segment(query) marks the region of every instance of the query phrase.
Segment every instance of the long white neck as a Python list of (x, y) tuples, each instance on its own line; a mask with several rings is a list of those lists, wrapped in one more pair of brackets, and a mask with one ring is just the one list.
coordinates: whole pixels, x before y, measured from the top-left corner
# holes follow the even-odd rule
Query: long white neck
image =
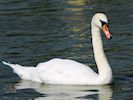
[(102, 41), (100, 30), (97, 26), (93, 25), (92, 26), (92, 31), (91, 29), (92, 35), (92, 41), (94, 54), (95, 60), (98, 68), (98, 72), (99, 74), (98, 78), (100, 82), (110, 83), (112, 80), (112, 71), (110, 66), (108, 62), (105, 54), (104, 53)]

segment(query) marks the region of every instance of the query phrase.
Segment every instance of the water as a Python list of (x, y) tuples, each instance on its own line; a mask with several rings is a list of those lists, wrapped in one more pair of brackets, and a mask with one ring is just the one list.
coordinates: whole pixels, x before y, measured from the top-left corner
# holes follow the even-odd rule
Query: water
[(0, 60), (8, 61), (14, 63), (18, 63), (22, 65), (32, 66), (36, 66), (40, 62), (46, 61), (54, 57), (73, 59), (83, 63), (95, 69), (96, 69), (95, 61), (94, 61), (91, 42), (90, 25), (90, 21), (95, 12), (104, 12), (108, 17), (110, 21), (110, 29), (113, 35), (113, 39), (109, 41), (103, 36), (105, 51), (111, 66), (112, 66), (114, 77), (114, 84), (110, 85), (96, 86), (73, 86), (53, 85), (49, 85), (34, 83), (27, 81), (20, 80), (16, 74), (14, 74), (10, 68), (0, 63), (0, 96), (1, 100), (32, 100), (30, 99), (41, 100), (43, 99), (48, 100), (113, 100), (133, 100), (133, 73), (133, 52), (133, 27), (132, 29), (133, 15), (132, 11), (133, 7), (133, 1), (131, 0), (94, 0), (0, 0)]

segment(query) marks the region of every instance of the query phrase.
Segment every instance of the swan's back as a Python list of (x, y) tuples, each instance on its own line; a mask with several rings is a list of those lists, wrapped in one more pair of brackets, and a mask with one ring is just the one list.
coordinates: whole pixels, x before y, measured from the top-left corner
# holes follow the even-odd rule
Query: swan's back
[(40, 76), (40, 80), (45, 83), (54, 84), (65, 84), (63, 83), (68, 84), (84, 84), (88, 82), (94, 81), (97, 77), (98, 75), (90, 68), (89, 67), (78, 62), (77, 61), (64, 59), (54, 58), (56, 59), (52, 59), (44, 63), (39, 63), (36, 68)]

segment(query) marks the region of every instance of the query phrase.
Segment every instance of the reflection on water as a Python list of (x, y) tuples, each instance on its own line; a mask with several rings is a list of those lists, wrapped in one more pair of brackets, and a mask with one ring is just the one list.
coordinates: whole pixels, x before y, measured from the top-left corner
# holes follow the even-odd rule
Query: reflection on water
[(41, 97), (38, 97), (34, 99), (37, 100), (55, 100), (53, 99), (61, 100), (59, 99), (64, 100), (79, 100), (84, 99), (82, 100), (87, 99), (95, 99), (93, 98), (100, 100), (111, 100), (112, 96), (112, 90), (110, 86), (109, 85), (95, 86), (75, 86), (59, 85), (49, 85), (37, 83), (29, 82), (31, 81), (26, 81), (22, 80), (21, 82), (15, 85), (15, 88), (18, 90), (28, 89), (32, 89), (41, 94), (45, 94), (44, 95), (44, 97), (41, 95)]

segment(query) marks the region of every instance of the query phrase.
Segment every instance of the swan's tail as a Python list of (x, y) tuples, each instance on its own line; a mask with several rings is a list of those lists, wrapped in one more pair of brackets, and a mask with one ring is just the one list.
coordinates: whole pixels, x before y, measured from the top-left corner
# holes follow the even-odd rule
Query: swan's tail
[(15, 68), (16, 64), (11, 64), (4, 61), (1, 62), (5, 65), (6, 65), (10, 66), (13, 70)]
[(35, 68), (33, 67), (25, 67), (18, 64), (14, 64), (8, 63), (4, 61), (1, 62), (5, 65), (6, 65), (10, 66), (13, 70), (13, 72), (17, 74), (21, 79), (30, 80), (32, 79), (31, 75), (32, 76), (31, 74), (35, 71)]

